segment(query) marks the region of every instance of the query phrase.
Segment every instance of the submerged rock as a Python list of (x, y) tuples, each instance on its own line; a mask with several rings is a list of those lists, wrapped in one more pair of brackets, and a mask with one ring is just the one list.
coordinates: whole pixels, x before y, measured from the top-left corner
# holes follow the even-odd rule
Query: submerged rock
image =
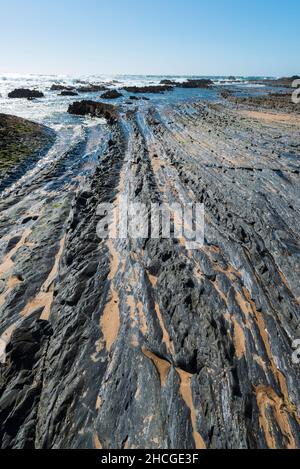
[(103, 99), (116, 99), (123, 96), (123, 95), (116, 90), (110, 90), (101, 95), (102, 100)]
[(149, 101), (150, 99), (150, 98), (142, 96), (140, 97), (132, 95), (131, 97), (130, 95), (130, 99), (133, 100), (137, 101), (142, 100), (144, 100)]
[(10, 98), (23, 98), (27, 99), (40, 98), (44, 97), (44, 94), (41, 92), (37, 90), (33, 90), (20, 88), (21, 89), (16, 89), (9, 93), (8, 96)]
[(101, 103), (93, 101), (88, 100), (84, 100), (79, 102), (75, 102), (68, 107), (68, 113), (82, 116), (86, 115), (90, 115), (93, 117), (103, 117), (107, 119), (111, 123), (118, 121), (118, 114), (117, 107), (111, 104)]

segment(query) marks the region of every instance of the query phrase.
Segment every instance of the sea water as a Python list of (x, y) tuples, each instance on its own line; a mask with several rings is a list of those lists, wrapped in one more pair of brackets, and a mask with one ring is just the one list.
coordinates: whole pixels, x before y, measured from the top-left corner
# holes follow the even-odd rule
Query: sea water
[[(88, 99), (96, 101), (105, 101), (112, 104), (118, 104), (123, 110), (139, 108), (143, 109), (153, 105), (158, 107), (191, 101), (216, 101), (221, 98), (219, 92), (222, 87), (226, 86), (242, 94), (254, 94), (268, 89), (267, 86), (257, 84), (253, 81), (264, 77), (238, 77), (234, 80), (229, 80), (225, 77), (165, 76), (120, 75), (116, 76), (99, 75), (83, 76), (47, 75), (31, 75), (1, 74), (0, 79), (0, 112), (25, 118), (47, 126), (54, 130), (57, 136), (55, 143), (48, 153), (38, 160), (33, 168), (26, 168), (23, 177), (15, 183), (19, 185), (27, 183), (37, 175), (40, 170), (46, 168), (57, 160), (67, 161), (66, 170), (62, 178), (64, 183), (69, 180), (74, 180), (92, 169), (103, 149), (107, 138), (108, 130), (104, 119), (93, 119), (87, 116), (81, 117), (71, 115), (67, 112), (69, 105), (75, 101)], [(166, 79), (179, 82), (183, 82), (189, 79), (199, 79), (208, 78), (212, 80), (216, 86), (205, 89), (197, 89), (175, 88), (171, 91), (157, 94), (141, 93), (136, 96), (150, 98), (147, 100), (130, 101), (130, 96), (134, 94), (121, 90), (124, 86), (143, 86), (158, 85), (160, 81)], [(120, 89), (123, 95), (120, 99), (112, 100), (104, 100), (100, 97), (103, 92), (81, 93), (77, 96), (68, 97), (60, 95), (60, 91), (51, 91), (51, 85), (56, 84), (78, 88), (90, 83), (101, 84), (111, 89)], [(43, 98), (33, 100), (8, 98), (8, 93), (17, 88), (37, 89), (45, 94)], [(58, 179), (47, 184), (47, 188), (50, 190), (62, 183)], [(8, 187), (0, 195), (4, 197), (15, 189), (15, 184)], [(83, 149), (80, 153), (78, 148)]]

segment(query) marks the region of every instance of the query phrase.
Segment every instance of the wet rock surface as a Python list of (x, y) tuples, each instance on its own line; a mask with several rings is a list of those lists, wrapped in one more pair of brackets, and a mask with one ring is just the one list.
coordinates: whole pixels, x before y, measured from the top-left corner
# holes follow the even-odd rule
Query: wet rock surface
[(63, 96), (78, 96), (78, 93), (76, 91), (68, 90), (65, 90), (61, 91), (60, 95)]
[(260, 84), (267, 85), (274, 87), (286, 88), (290, 88), (295, 80), (299, 80), (300, 76), (296, 75), (293, 76), (289, 77), (283, 77), (276, 79), (274, 79), (256, 80), (256, 83)]
[(122, 97), (122, 93), (120, 93), (116, 90), (110, 90), (101, 95), (101, 98), (106, 99), (116, 99), (120, 97)]
[(160, 84), (163, 85), (176, 85), (179, 83), (173, 80), (168, 79), (164, 79), (160, 81)]
[(47, 150), (51, 146), (56, 136), (48, 128), (30, 121), (17, 117), (4, 114), (0, 114), (0, 192), (5, 187), (13, 182), (17, 178), (28, 168), (30, 164), (34, 164)]
[(93, 92), (106, 91), (107, 89), (108, 88), (104, 85), (100, 84), (85, 84), (77, 88), (77, 91), (80, 93), (89, 93)]
[(208, 79), (190, 79), (185, 82), (184, 82), (179, 85), (176, 85), (184, 88), (208, 88), (212, 86), (214, 84), (212, 80)]
[(235, 96), (229, 89), (223, 89), (220, 94), (223, 98), (227, 99), (231, 102), (240, 105), (246, 105), (253, 108), (260, 108), (267, 109), (272, 111), (277, 110), (287, 112), (294, 114), (300, 114), (300, 103), (293, 102), (292, 95), (293, 91), (288, 92), (274, 93), (265, 94), (257, 96), (247, 97), (240, 97)]
[(148, 101), (150, 100), (150, 98), (142, 96), (137, 96), (133, 95), (129, 97), (131, 101), (132, 100), (137, 101), (141, 100)]
[(163, 85), (159, 85), (141, 86), (142, 87), (136, 86), (132, 86), (124, 87), (123, 89), (128, 92), (131, 93), (163, 93), (167, 91), (171, 91), (174, 87), (169, 85), (165, 85), (161, 84)]
[(75, 87), (74, 86), (70, 86), (62, 84), (53, 84), (50, 89), (52, 91), (75, 91)]
[[(293, 340), (299, 339), (300, 291), (299, 279), (300, 261), (299, 218), (300, 116), (273, 110), (272, 114), (258, 107), (249, 111), (248, 105), (225, 102), (215, 104), (192, 103), (166, 108), (143, 108), (123, 114), (109, 126), (107, 143), (94, 171), (77, 189), (47, 192), (43, 210), (27, 212), (26, 193), (35, 189), (45, 180), (56, 180), (58, 167), (54, 165), (27, 188), (1, 201), (0, 331), (2, 359), (0, 381), (0, 445), (4, 448), (34, 447), (39, 448), (300, 448), (299, 407), (299, 365), (292, 362)], [(179, 239), (136, 239), (130, 235), (124, 239), (99, 239), (95, 230), (101, 218), (96, 209), (100, 203), (116, 204), (119, 195), (126, 195), (129, 201), (145, 203), (205, 203), (205, 244), (201, 249), (191, 250), (185, 236)], [(89, 112), (91, 104), (76, 103), (78, 114)]]
[(68, 111), (71, 114), (79, 115), (83, 116), (86, 115), (90, 115), (93, 117), (103, 117), (109, 120), (111, 123), (117, 121), (118, 117), (118, 112), (116, 106), (109, 104), (102, 103), (86, 100), (79, 102), (75, 102), (69, 106)]

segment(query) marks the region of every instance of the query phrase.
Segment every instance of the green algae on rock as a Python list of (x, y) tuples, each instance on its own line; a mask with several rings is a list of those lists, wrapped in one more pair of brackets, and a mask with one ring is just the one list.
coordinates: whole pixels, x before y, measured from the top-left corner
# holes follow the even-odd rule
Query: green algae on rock
[(0, 182), (16, 168), (23, 163), (30, 157), (37, 157), (53, 142), (54, 136), (51, 130), (41, 125), (19, 117), (4, 114), (0, 114)]

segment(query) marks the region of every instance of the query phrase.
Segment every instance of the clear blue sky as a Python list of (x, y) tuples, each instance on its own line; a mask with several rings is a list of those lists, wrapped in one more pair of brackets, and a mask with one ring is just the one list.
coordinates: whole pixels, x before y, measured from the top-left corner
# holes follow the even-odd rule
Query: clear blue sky
[(0, 0), (0, 72), (26, 73), (99, 74), (105, 73), (110, 74), (187, 74), (212, 75), (216, 74), (259, 75), (288, 75), (300, 73), (300, 0), (107, 0)]

